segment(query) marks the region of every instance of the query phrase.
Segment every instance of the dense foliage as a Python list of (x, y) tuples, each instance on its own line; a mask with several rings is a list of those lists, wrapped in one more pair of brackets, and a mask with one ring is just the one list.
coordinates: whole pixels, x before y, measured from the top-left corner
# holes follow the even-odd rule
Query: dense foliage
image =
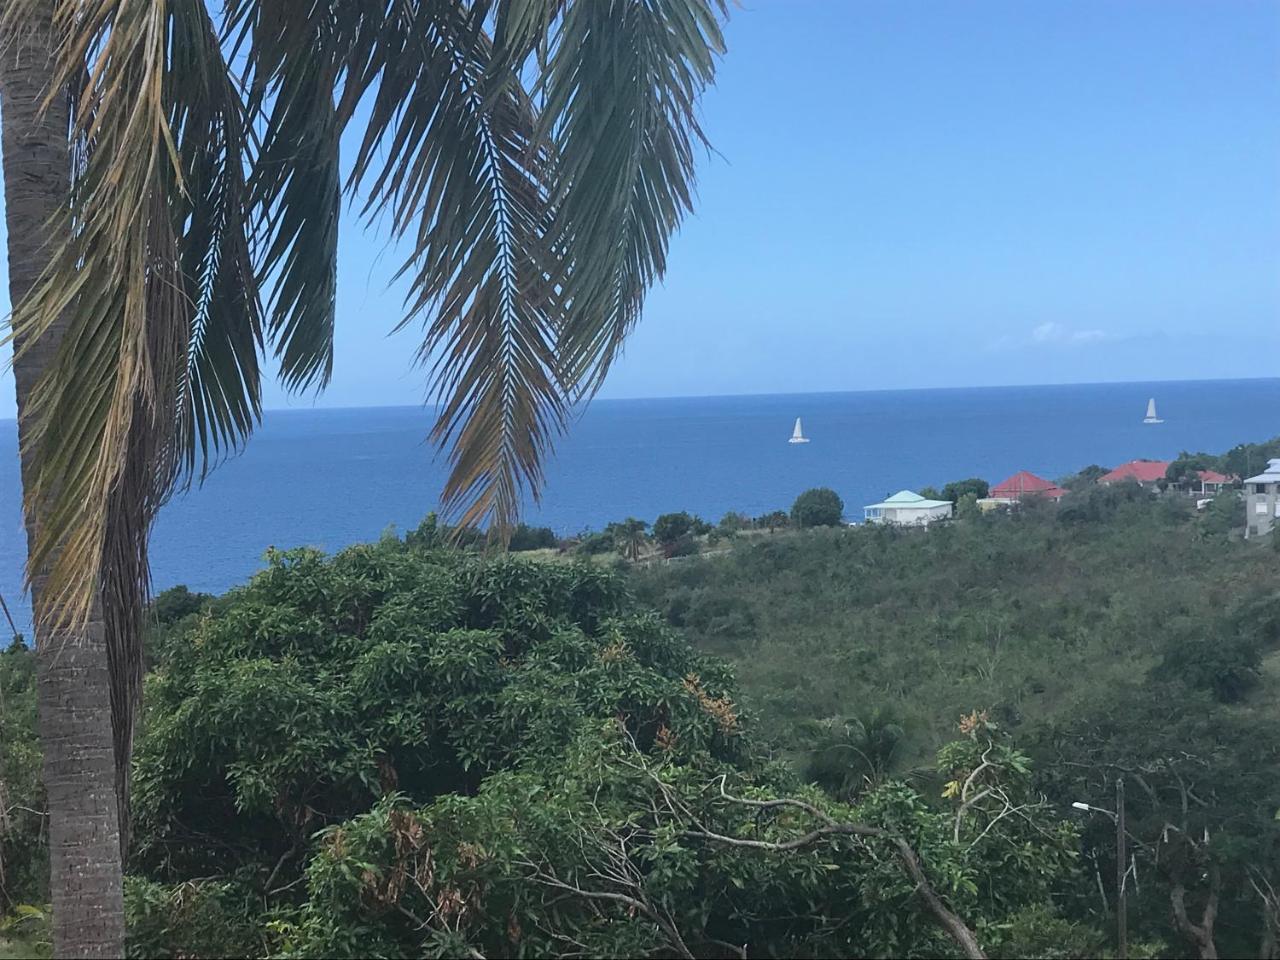
[[(1263, 891), (1274, 882), (1280, 792), (1274, 772), (1280, 765), (1280, 601), (1271, 546), (1231, 536), (1240, 501), (1229, 492), (1199, 513), (1190, 497), (1159, 495), (1128, 485), (1082, 488), (1057, 505), (1033, 502), (1010, 514), (974, 515), (926, 531), (873, 527), (816, 531), (744, 542), (723, 558), (635, 572), (638, 591), (703, 650), (725, 656), (735, 665), (746, 701), (758, 709), (763, 730), (812, 778), (839, 796), (852, 797), (893, 775), (930, 782), (926, 759), (949, 735), (950, 719), (973, 705), (982, 706), (1036, 756), (1040, 785), (1063, 811), (1076, 799), (1108, 809), (1114, 802), (1114, 780), (1124, 774), (1142, 841), (1136, 852), (1142, 897), (1131, 896), (1137, 934), (1168, 943), (1171, 955), (1198, 955), (1197, 927), (1210, 892), (1210, 864), (1218, 870), (1216, 944), (1224, 955), (1256, 954), (1267, 927)], [(1113, 827), (1088, 821), (1084, 853), (1091, 872), (1114, 878)], [(1076, 917), (1093, 919), (1099, 905), (1097, 884), (1068, 906)], [(1175, 920), (1174, 893), (1182, 886), (1189, 926)]]
[(792, 523), (798, 527), (838, 526), (842, 523), (844, 505), (842, 500), (833, 490), (824, 487), (807, 490), (798, 496), (791, 509), (790, 518)]
[(513, 531), (508, 544), (509, 549), (514, 552), (528, 551), (542, 549), (555, 549), (558, 545), (558, 540), (553, 530), (548, 527), (533, 527), (520, 522)]
[[(635, 604), (617, 573), (590, 563), (528, 562), (384, 541), (327, 558), (312, 550), (276, 552), (249, 585), (214, 601), (165, 599), (175, 615), (147, 685), (146, 732), (137, 752), (135, 846), (127, 898), (134, 955), (433, 956), (689, 954), (935, 956), (960, 952), (938, 918), (958, 915), (988, 946), (1011, 945), (1031, 917), (1054, 917), (1054, 900), (1079, 883), (1075, 830), (1034, 796), (1028, 761), (985, 716), (973, 714), (939, 755), (936, 798), (889, 778), (849, 802), (832, 799), (757, 753), (724, 668), (694, 653), (670, 628)], [(1081, 943), (1097, 944), (1097, 932), (1080, 926)]]
[(0, 918), (21, 906), (45, 902), (48, 890), (46, 835), (43, 816), (44, 794), (41, 779), (41, 755), (35, 737), (35, 655), (20, 638), (15, 638), (0, 654)]
[[(127, 891), (130, 950), (135, 956), (634, 956), (956, 956), (965, 952), (950, 916), (994, 957), (1088, 957), (1111, 950), (1116, 863), (1112, 820), (1071, 811), (1075, 800), (1107, 811), (1124, 779), (1132, 865), (1131, 956), (1274, 955), (1280, 923), (1280, 795), (1274, 771), (1280, 767), (1280, 596), (1270, 544), (1238, 539), (1239, 499), (1227, 492), (1198, 512), (1188, 497), (1078, 484), (1061, 505), (1034, 501), (1007, 515), (960, 509), (957, 521), (925, 530), (836, 527), (769, 536), (789, 518), (728, 516), (714, 528), (682, 513), (626, 522), (578, 541), (579, 561), (558, 555), (530, 561), (480, 551), (482, 537), (428, 520), (409, 534), (326, 557), (310, 549), (270, 553), (265, 571), (222, 598), (168, 590), (151, 607), (146, 718), (135, 767), (135, 842)], [(18, 644), (0, 656), (0, 781), (7, 819), (0, 835), (4, 908), (38, 925), (46, 886), (31, 654)], [(687, 564), (648, 563), (684, 543), (726, 544)]]

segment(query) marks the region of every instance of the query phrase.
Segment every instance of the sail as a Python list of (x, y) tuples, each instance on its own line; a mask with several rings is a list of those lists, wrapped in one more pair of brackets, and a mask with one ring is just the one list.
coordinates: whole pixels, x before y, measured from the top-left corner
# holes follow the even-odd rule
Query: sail
[(1146, 417), (1148, 419), (1157, 419), (1156, 404), (1154, 398), (1150, 398), (1147, 406)]
[(794, 425), (792, 436), (792, 438), (803, 438), (802, 424), (800, 418), (797, 418)]

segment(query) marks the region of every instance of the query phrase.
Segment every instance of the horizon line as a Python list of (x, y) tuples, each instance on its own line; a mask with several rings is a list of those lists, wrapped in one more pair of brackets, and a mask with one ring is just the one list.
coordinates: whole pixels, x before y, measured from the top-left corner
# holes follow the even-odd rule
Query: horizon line
[[(648, 395), (596, 397), (585, 405), (597, 402), (632, 402), (674, 400), (705, 400), (776, 397), (830, 396), (835, 395), (962, 391), (967, 390), (1017, 390), (1039, 388), (1130, 385), (1139, 386), (1168, 384), (1233, 383), (1280, 381), (1280, 375), (1272, 377), (1199, 377), (1152, 380), (1106, 380), (1060, 381), (1045, 383), (993, 384), (980, 384), (941, 386), (889, 387), (856, 389), (689, 394)], [(330, 411), (416, 409), (428, 409), (432, 404), (422, 403), (383, 403), (264, 407), (261, 413), (296, 413)], [(0, 417), (0, 423), (16, 422), (16, 416)]]

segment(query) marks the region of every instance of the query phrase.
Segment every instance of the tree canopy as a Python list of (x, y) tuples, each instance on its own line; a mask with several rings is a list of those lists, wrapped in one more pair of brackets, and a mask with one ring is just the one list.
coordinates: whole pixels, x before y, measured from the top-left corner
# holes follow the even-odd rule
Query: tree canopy
[(308, 549), (275, 552), (252, 582), (212, 601), (163, 603), (175, 615), (148, 680), (148, 713), (136, 763), (137, 841), (127, 891), (131, 955), (424, 956), (715, 954), (735, 943), (753, 955), (948, 955), (1008, 944), (1027, 916), (1050, 912), (1057, 892), (1076, 883), (1076, 831), (1034, 797), (1027, 759), (984, 714), (968, 717), (935, 762), (946, 796), (935, 801), (903, 782), (886, 779), (842, 803), (807, 785), (759, 748), (725, 667), (692, 651), (661, 619), (635, 603), (620, 575), (590, 563), (535, 563), (385, 540), (328, 557)]
[(792, 506), (790, 516), (792, 523), (799, 527), (836, 526), (842, 524), (844, 505), (842, 499), (830, 488), (813, 488), (800, 494)]

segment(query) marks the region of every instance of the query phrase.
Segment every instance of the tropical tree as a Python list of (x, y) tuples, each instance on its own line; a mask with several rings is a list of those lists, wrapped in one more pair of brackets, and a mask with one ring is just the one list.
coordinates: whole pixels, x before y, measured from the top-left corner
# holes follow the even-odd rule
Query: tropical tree
[[(288, 389), (323, 388), (332, 370), (338, 216), (345, 196), (404, 243), (410, 291), (401, 324), (424, 323), (419, 360), (429, 367), (440, 411), (431, 435), (453, 464), (441, 498), (462, 529), (485, 523), (505, 532), (526, 495), (538, 495), (543, 456), (577, 404), (593, 395), (639, 314), (646, 289), (665, 271), (668, 238), (691, 205), (695, 152), (703, 137), (695, 115), (697, 96), (713, 78), (723, 0), (388, 0), (382, 3), (230, 0), (216, 20), (203, 0), (9, 0), (5, 7), (4, 154), (29, 565), (39, 643), (52, 846), (55, 950), (60, 955), (114, 955), (120, 952), (120, 810), (127, 811), (127, 766), (141, 665), (137, 628), (147, 580), (147, 538), (154, 513), (171, 492), (244, 443), (260, 417), (262, 365), (269, 349)], [(362, 129), (348, 170), (340, 168), (338, 146), (361, 106)]]
[(842, 499), (830, 488), (812, 488), (799, 495), (793, 505), (791, 511), (791, 521), (798, 527), (829, 526), (839, 526), (842, 522), (844, 505)]
[(969, 478), (948, 483), (943, 488), (939, 499), (957, 502), (967, 494), (973, 494), (976, 499), (987, 498), (990, 488), (988, 482), (980, 478)]
[(609, 525), (613, 540), (621, 554), (628, 559), (634, 561), (638, 560), (647, 541), (646, 530), (648, 526), (647, 522), (636, 518), (629, 518), (623, 522)]
[(661, 515), (656, 519), (653, 525), (653, 533), (656, 540), (665, 547), (675, 543), (692, 532), (694, 527), (694, 518), (686, 512), (682, 511), (677, 513), (669, 513)]
[[(46, 556), (33, 555), (29, 575), (37, 641), (39, 721), (44, 740), (43, 773), (49, 811), (48, 844), (58, 935), (57, 954), (96, 957), (121, 956), (124, 935), (119, 822), (116, 791), (117, 762), (113, 744), (112, 685), (102, 600), (96, 577), (85, 584), (82, 616), (72, 629), (58, 614), (57, 603), (50, 595)], [(66, 100), (46, 95), (55, 87), (53, 55), (55, 40), (50, 9), (35, 5), (23, 16), (22, 29), (9, 35), (0, 62), (0, 91), (3, 97), (2, 146), (11, 303), (20, 303), (38, 283), (55, 238), (48, 232), (66, 201), (72, 175)], [(37, 487), (35, 394), (41, 377), (53, 367), (71, 321), (68, 315), (53, 316), (39, 335), (25, 326), (15, 326), (13, 371), (16, 385), (22, 480), (27, 490)], [(37, 544), (49, 519), (29, 500), (23, 512), (29, 543)]]
[(758, 518), (757, 524), (767, 527), (768, 531), (772, 534), (776, 529), (788, 527), (790, 520), (790, 516), (786, 511), (780, 510), (775, 510)]

